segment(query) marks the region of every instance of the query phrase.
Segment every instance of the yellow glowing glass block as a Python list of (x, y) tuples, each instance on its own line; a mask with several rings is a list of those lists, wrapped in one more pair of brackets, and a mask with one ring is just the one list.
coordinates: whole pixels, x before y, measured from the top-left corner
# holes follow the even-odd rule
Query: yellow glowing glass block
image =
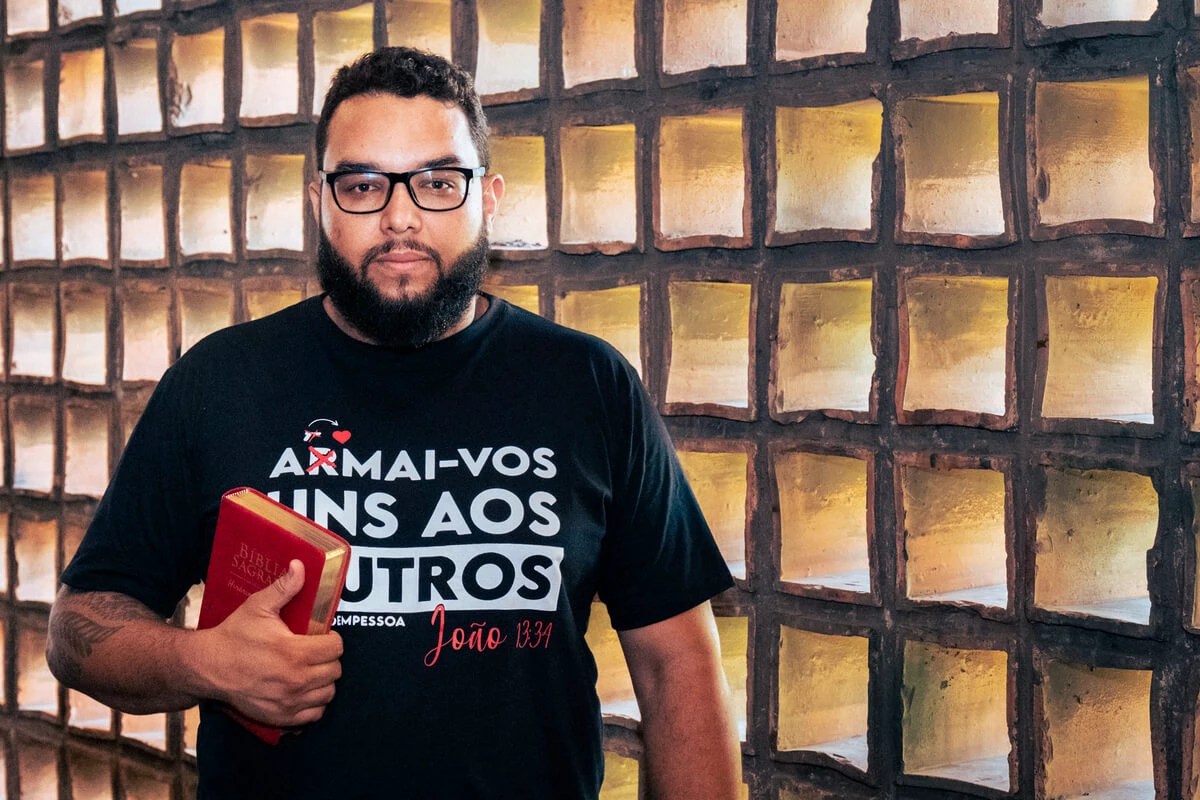
[(208, 124), (221, 124), (224, 120), (224, 55), (225, 39), (223, 27), (209, 32), (187, 36), (177, 36), (172, 43), (169, 93), (170, 101), (170, 123), (177, 128)]
[[(313, 115), (319, 115), (332, 78), (337, 69), (351, 62), (362, 54), (373, 50), (373, 4), (367, 3), (340, 11), (321, 11), (313, 15), (314, 64), (315, 70), (314, 80)], [(403, 43), (412, 46), (412, 42)]]
[(282, 249), (299, 251), (304, 249), (304, 155), (246, 155), (246, 223), (245, 232), (247, 249), (254, 250)]
[(67, 768), (71, 790), (71, 796), (75, 798), (86, 798), (90, 800), (113, 800), (113, 768), (110, 758), (105, 755), (94, 754), (73, 749), (67, 749)]
[(240, 118), (247, 119), (297, 114), (298, 106), (299, 80), (298, 65), (298, 42), (299, 18), (297, 14), (273, 14), (241, 20), (242, 84)]
[(63, 491), (68, 494), (98, 497), (103, 494), (109, 479), (109, 440), (110, 418), (106, 408), (91, 405), (71, 404), (66, 406), (64, 417), (65, 455)]
[(130, 762), (123, 762), (120, 767), (120, 774), (122, 783), (125, 788), (126, 796), (135, 797), (139, 800), (171, 800), (173, 779), (169, 776), (152, 772), (141, 766)]
[(1008, 279), (1002, 278), (945, 276), (910, 276), (905, 282), (904, 307), (908, 318), (907, 365), (903, 409), (960, 409), (1002, 416), (1006, 410), (1008, 303)]
[(1153, 222), (1155, 207), (1154, 175), (1150, 164), (1149, 79), (1145, 74), (1105, 80), (1056, 83), (1042, 81), (1035, 86), (1035, 162), (1038, 166), (1037, 184), (1039, 220), (1044, 224), (1055, 225), (1085, 220), (1117, 219)]
[(492, 247), (499, 249), (542, 249), (548, 246), (547, 198), (546, 193), (546, 162), (544, 138), (535, 136), (493, 136), (491, 142), (491, 156), (494, 170), (505, 178), (505, 194), (494, 222), (491, 240)]
[(55, 244), (57, 240), (55, 217), (56, 190), (54, 176), (50, 174), (13, 175), (9, 180), (10, 213), (13, 234), (11, 245), (13, 261), (55, 260), (56, 255)]
[(13, 540), (16, 565), (15, 596), (18, 600), (51, 603), (54, 599), (58, 584), (57, 580), (58, 524), (56, 520), (40, 520), (17, 516), (15, 520)]
[(481, 95), (535, 88), (540, 84), (540, 48), (541, 0), (477, 0), (478, 26), (478, 44), (476, 78), (476, 88)]
[(953, 35), (982, 34), (998, 34), (1000, 12), (998, 2), (947, 3), (942, 0), (899, 0), (900, 39), (932, 40)]
[(641, 286), (635, 285), (599, 290), (566, 291), (557, 306), (559, 323), (597, 336), (612, 344), (634, 367), (641, 375), (640, 331)]
[(244, 289), (244, 296), (248, 317), (252, 320), (264, 317), (295, 304), (304, 298), (303, 291), (298, 288), (291, 287), (269, 288)]
[(162, 8), (162, 0), (115, 0), (115, 14), (118, 15), (130, 14), (140, 11), (154, 10)]
[(103, 5), (101, 0), (58, 0), (57, 16), (59, 25), (63, 26), (86, 19), (103, 16)]
[(1067, 798), (1106, 797), (1151, 800), (1155, 797), (1150, 719), (1150, 690), (1152, 675), (1150, 670), (1102, 668), (1050, 660), (1042, 671), (1042, 708), (1047, 734), (1043, 757), (1046, 796)]
[(943, 96), (914, 98), (900, 102), (901, 154), (904, 165), (904, 200), (902, 230), (916, 232), (981, 236), (1005, 233), (1005, 225), (1000, 178), (999, 95), (993, 91)]
[(562, 7), (563, 19), (562, 28), (563, 70), (564, 86), (569, 87), (598, 80), (631, 78), (637, 75), (635, 47), (635, 0), (566, 0)]
[(63, 564), (68, 564), (76, 552), (90, 522), (90, 516), (85, 514), (81, 515), (68, 514), (62, 522), (62, 538)]
[(720, 550), (731, 572), (739, 578), (746, 578), (746, 535), (747, 497), (749, 456), (744, 452), (706, 452), (691, 450), (679, 450), (678, 456), (687, 478), (695, 494)]
[[(4, 509), (0, 514), (0, 553), (8, 553), (9, 534), (12, 515)], [(9, 580), (8, 559), (5, 557), (0, 560), (0, 595), (5, 595), (9, 593)], [(3, 625), (0, 623), (0, 659), (2, 659), (4, 651), (3, 642)]]
[(198, 729), (200, 722), (200, 717), (199, 706), (193, 706), (183, 712), (183, 741), (184, 751), (188, 754), (194, 756), (196, 755)]
[(1003, 473), (986, 469), (936, 469), (902, 466), (900, 476), (903, 499), (903, 521), (906, 592), (908, 598), (951, 602), (962, 601), (1003, 608), (1008, 606), (1005, 512), (1005, 479)]
[(743, 212), (745, 204), (745, 169), (743, 145), (743, 114), (740, 109), (730, 110), (714, 110), (702, 116), (663, 117), (661, 121), (659, 149), (659, 234), (667, 239), (706, 235), (744, 236)]
[(120, 252), (121, 261), (160, 261), (166, 256), (163, 190), (163, 171), (160, 165), (128, 165), (118, 171), (117, 179), (120, 208), (121, 241)]
[(535, 285), (510, 285), (500, 284), (485, 278), (485, 291), (514, 305), (535, 314), (540, 314), (540, 306), (539, 287)]
[(1153, 372), (1155, 297), (1158, 285), (1157, 277), (1046, 276), (1045, 292), (1048, 322), (1048, 359), (1041, 415), (1048, 418), (1072, 417), (1153, 423)]
[(55, 416), (53, 406), (35, 399), (18, 397), (10, 401), (9, 408), (14, 453), (13, 482), (14, 489), (48, 493), (53, 488), (55, 459)]
[(451, 57), (452, 41), (450, 0), (385, 0), (388, 41), (389, 45), (404, 45), (426, 50), (447, 58)]
[(779, 751), (805, 750), (825, 753), (862, 770), (867, 769), (868, 755), (869, 640), (865, 637), (828, 635), (781, 625), (779, 638), (777, 746)]
[(26, 62), (12, 61), (5, 64), (5, 147), (10, 150), (39, 147), (46, 143), (44, 96), (44, 62), (39, 60)]
[(6, 3), (6, 30), (9, 36), (22, 33), (44, 31), (49, 30), (50, 18), (47, 0), (20, 0), (20, 2), (12, 2)]
[(206, 285), (189, 285), (179, 290), (180, 325), (181, 329), (181, 349), (185, 352), (210, 333), (233, 324), (234, 320), (234, 295), (232, 287)]
[(640, 715), (633, 689), (632, 681), (617, 634), (613, 628), (605, 604), (593, 600), (585, 640), (596, 662), (598, 673), (596, 686), (602, 713), (606, 715), (638, 720)]
[(162, 750), (166, 750), (167, 726), (167, 715), (163, 713), (140, 715), (120, 714), (121, 736), (135, 739), (154, 748)]
[(735, 722), (740, 740), (745, 741), (747, 732), (748, 666), (749, 619), (743, 616), (733, 617), (718, 616), (716, 620), (721, 654), (722, 667), (730, 689)]
[(52, 285), (34, 284), (13, 284), (11, 290), (12, 341), (9, 368), (12, 375), (53, 378), (55, 373), (55, 334), (57, 323), (54, 289)]
[(17, 747), (18, 776), (21, 800), (58, 797), (59, 776), (58, 771), (58, 749), (51, 744), (20, 737)]
[(67, 261), (78, 259), (96, 259), (106, 261), (109, 257), (108, 224), (108, 175), (105, 170), (68, 172), (62, 175), (62, 260)]
[(663, 9), (663, 71), (668, 74), (683, 73), (712, 66), (745, 65), (747, 56), (747, 0), (666, 0)]
[(68, 51), (61, 54), (60, 69), (58, 123), (60, 141), (85, 136), (102, 136), (104, 132), (104, 53), (103, 48), (83, 51)]
[(749, 284), (677, 281), (669, 285), (671, 317), (671, 350), (666, 397), (667, 403), (708, 403), (743, 408), (749, 405), (749, 341), (751, 288)]
[(233, 247), (231, 231), (231, 164), (227, 159), (208, 162), (192, 162), (184, 164), (182, 169), (179, 208), (179, 240), (181, 252), (186, 255), (231, 253)]
[(1115, 0), (1115, 2), (1096, 3), (1082, 2), (1078, 0), (1042, 0), (1038, 17), (1039, 22), (1047, 28), (1052, 28), (1100, 22), (1119, 21), (1148, 21), (1159, 6), (1156, 0)]
[(776, 108), (776, 193), (775, 230), (782, 233), (824, 229), (869, 230), (872, 226), (874, 166), (880, 150), (882, 130), (882, 105), (878, 100), (871, 99), (826, 107), (798, 108)]
[(956, 649), (923, 642), (909, 641), (904, 644), (902, 741), (904, 774), (932, 776), (987, 787), (1006, 792), (1012, 788), (1009, 761), (1012, 745), (1009, 736), (1006, 705), (1008, 696), (1007, 665), (1008, 657), (1005, 651)]
[(160, 105), (157, 61), (158, 55), (157, 40), (147, 38), (114, 43), (111, 50), (116, 92), (118, 133), (123, 135), (161, 131), (163, 122), (162, 111)]
[(776, 362), (774, 401), (776, 411), (783, 412), (818, 409), (868, 410), (875, 360), (871, 336), (871, 307), (872, 281), (867, 279), (807, 284), (784, 283), (782, 287), (778, 331), (774, 355)]
[(788, 61), (840, 53), (860, 53), (866, 51), (868, 18), (871, 0), (779, 0), (777, 16), (775, 47), (777, 61)]
[(563, 182), (563, 204), (560, 239), (563, 244), (592, 243), (635, 243), (637, 238), (638, 204), (636, 137), (635, 125), (585, 126), (565, 128), (561, 132), (561, 147)]
[(782, 452), (775, 457), (775, 469), (778, 492), (781, 541), (781, 581), (862, 592), (870, 591), (867, 520), (868, 469), (866, 460), (851, 457), (800, 452)]
[(1153, 546), (1158, 526), (1160, 500), (1149, 476), (1112, 470), (1045, 469), (1045, 504), (1037, 519), (1034, 601), (1039, 608), (1148, 624), (1151, 609), (1147, 573), (1147, 551)]
[(47, 639), (45, 631), (23, 626), (18, 632), (17, 643), (17, 697), (19, 709), (23, 711), (36, 711), (53, 715), (57, 713), (58, 703), (58, 684), (49, 670), (45, 656)]
[(122, 308), (124, 340), (123, 365), (122, 379), (126, 381), (157, 381), (169, 364), (169, 354), (168, 334), (170, 293), (166, 287), (156, 285), (136, 286), (127, 284)]
[(87, 695), (73, 690), (68, 690), (68, 724), (72, 727), (97, 731), (108, 731), (112, 729), (113, 714), (112, 709)]
[(183, 613), (182, 626), (189, 629), (197, 629), (199, 613), (203, 597), (204, 583), (197, 583), (192, 586), (183, 600), (180, 604)]
[(639, 800), (639, 765), (637, 759), (623, 756), (610, 751), (604, 751), (604, 779), (600, 794), (600, 800)]

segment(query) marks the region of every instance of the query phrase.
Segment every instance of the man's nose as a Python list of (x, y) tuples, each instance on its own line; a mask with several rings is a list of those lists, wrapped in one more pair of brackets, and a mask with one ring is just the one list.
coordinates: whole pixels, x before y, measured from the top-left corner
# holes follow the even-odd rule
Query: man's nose
[(392, 195), (387, 203), (380, 213), (380, 225), (386, 231), (400, 231), (420, 229), (422, 220), (422, 211), (414, 202), (406, 186), (399, 182), (394, 185)]

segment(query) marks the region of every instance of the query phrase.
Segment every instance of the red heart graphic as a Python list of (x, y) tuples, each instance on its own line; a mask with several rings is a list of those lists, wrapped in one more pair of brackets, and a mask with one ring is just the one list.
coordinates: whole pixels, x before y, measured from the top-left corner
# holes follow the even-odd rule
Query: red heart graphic
[(351, 437), (351, 432), (348, 430), (337, 430), (332, 432), (332, 436), (339, 444), (345, 444)]

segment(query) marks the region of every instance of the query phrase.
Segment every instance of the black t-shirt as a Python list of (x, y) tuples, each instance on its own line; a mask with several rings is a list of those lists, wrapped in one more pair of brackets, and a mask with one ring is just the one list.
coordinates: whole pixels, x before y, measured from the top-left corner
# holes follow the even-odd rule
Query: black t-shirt
[(76, 589), (124, 592), (167, 617), (190, 586), (204, 577), (220, 495), (234, 486), (255, 486), (351, 541), (352, 563), (334, 625), (344, 639), (343, 675), (323, 718), (273, 748), (260, 743), (215, 709), (203, 708), (198, 748), (202, 798), (240, 798), (595, 798), (603, 774), (596, 667), (583, 639), (592, 597), (602, 598), (617, 629), (645, 626), (687, 610), (731, 585), (731, 579), (678, 464), (668, 436), (633, 370), (609, 345), (497, 301), (467, 330), (416, 351), (395, 351), (358, 342), (337, 329), (315, 297), (262, 320), (220, 331), (194, 347), (165, 374), (132, 436), (90, 529), (62, 580)]

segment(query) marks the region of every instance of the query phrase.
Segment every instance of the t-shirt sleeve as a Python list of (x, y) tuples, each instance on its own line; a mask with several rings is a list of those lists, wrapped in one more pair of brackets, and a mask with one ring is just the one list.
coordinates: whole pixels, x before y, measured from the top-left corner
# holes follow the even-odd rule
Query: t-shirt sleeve
[(163, 376), (129, 439), (123, 455), (76, 554), (61, 575), (62, 583), (80, 591), (113, 591), (131, 596), (167, 618), (191, 585), (203, 579), (207, 549), (203, 543), (202, 524), (188, 452), (188, 422), (197, 412), (189, 407), (189, 377), (180, 362)]
[(613, 487), (606, 534), (601, 548), (598, 593), (607, 606), (614, 629), (623, 630), (660, 622), (696, 606), (733, 585), (733, 580), (682, 470), (667, 430), (632, 368), (621, 365), (613, 410), (617, 414), (612, 442)]

